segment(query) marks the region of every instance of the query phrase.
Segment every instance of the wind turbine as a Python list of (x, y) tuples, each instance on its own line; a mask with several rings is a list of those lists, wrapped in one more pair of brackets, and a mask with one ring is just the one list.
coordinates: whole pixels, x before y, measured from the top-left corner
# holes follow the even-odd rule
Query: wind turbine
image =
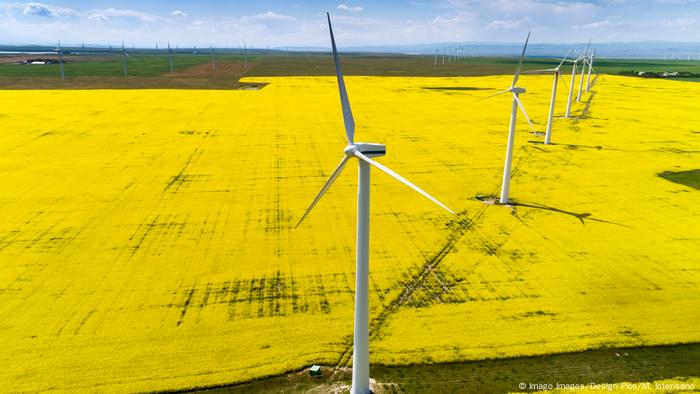
[(557, 90), (559, 78), (562, 78), (560, 71), (561, 68), (571, 51), (570, 49), (565, 56), (561, 61), (557, 67), (550, 69), (528, 71), (524, 71), (523, 73), (534, 74), (541, 74), (552, 73), (554, 77), (552, 89), (550, 106), (548, 116), (548, 121), (546, 130), (545, 135), (545, 139), (544, 144), (551, 144), (551, 135), (553, 123), (553, 119), (556, 97)]
[(369, 307), (368, 301), (369, 293), (369, 210), (370, 168), (373, 166), (419, 193), (453, 214), (454, 212), (421, 189), (385, 166), (371, 159), (385, 154), (385, 145), (373, 143), (354, 142), (354, 135), (355, 125), (341, 69), (329, 14), (327, 14), (328, 21), (344, 123), (348, 144), (344, 149), (344, 157), (321, 189), (297, 224), (299, 226), (341, 173), (347, 163), (350, 159), (357, 158), (359, 166), (357, 219), (356, 250), (356, 271), (352, 381), (351, 394), (370, 394), (369, 379)]
[(593, 50), (588, 58), (588, 73), (587, 78), (586, 87), (585, 91), (588, 92), (590, 91), (591, 83), (590, 85), (591, 77), (591, 72), (593, 68), (593, 64), (595, 52)]
[(246, 47), (245, 40), (243, 44), (244, 60), (244, 69), (247, 70), (248, 66), (247, 48)]
[(170, 72), (173, 72), (173, 52), (170, 45), (170, 43), (168, 40), (169, 63)]
[(580, 59), (578, 55), (578, 49), (577, 53), (572, 61), (572, 69), (571, 78), (570, 82), (565, 115), (566, 119), (571, 117), (571, 106), (574, 86), (576, 73), (576, 66)]
[(513, 98), (512, 105), (507, 146), (502, 185), (501, 194), (499, 201), (500, 204), (507, 204), (508, 201), (511, 173), (514, 139), (514, 135), (518, 108), (520, 109), (529, 124), (531, 129), (535, 132), (534, 128), (528, 116), (522, 103), (519, 98), (519, 94), (525, 93), (526, 89), (515, 86), (519, 78), (526, 50), (530, 35), (530, 31), (528, 33), (511, 86), (505, 90), (484, 98), (484, 99), (507, 93), (512, 93)]
[(123, 74), (124, 76), (128, 76), (128, 55), (125, 49), (124, 42), (122, 42), (122, 46), (123, 64)]
[(57, 48), (56, 50), (59, 57), (59, 61), (60, 77), (61, 80), (64, 80), (64, 74), (63, 57), (63, 53), (61, 49), (60, 43), (60, 39), (57, 44)]
[(588, 55), (588, 51), (590, 44), (590, 39), (583, 54), (580, 58), (582, 65), (581, 75), (579, 81), (578, 91), (576, 101), (580, 103), (583, 86), (583, 81), (586, 68), (586, 59)]
[(212, 70), (216, 70), (216, 65), (214, 51), (213, 45), (210, 45), (210, 50), (211, 64)]

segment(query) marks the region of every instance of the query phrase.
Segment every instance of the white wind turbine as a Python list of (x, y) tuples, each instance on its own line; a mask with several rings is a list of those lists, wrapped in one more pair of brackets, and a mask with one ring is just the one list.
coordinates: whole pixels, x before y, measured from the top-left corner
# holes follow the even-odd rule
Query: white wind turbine
[(578, 91), (576, 101), (580, 103), (583, 87), (583, 82), (586, 69), (587, 62), (588, 50), (590, 46), (590, 39), (583, 54), (580, 58), (582, 65), (581, 73), (579, 81)]
[(454, 212), (421, 189), (385, 166), (370, 158), (384, 156), (386, 148), (384, 144), (354, 142), (354, 135), (355, 125), (340, 65), (329, 14), (327, 14), (328, 21), (344, 123), (348, 144), (344, 149), (344, 157), (321, 189), (297, 224), (299, 226), (341, 173), (348, 161), (357, 157), (359, 166), (357, 220), (356, 247), (356, 274), (354, 324), (352, 382), (351, 393), (356, 394), (370, 394), (369, 379), (369, 307), (368, 303), (369, 291), (368, 283), (369, 267), (369, 210), (370, 168), (373, 166), (416, 191), (453, 214)]
[(60, 39), (57, 44), (57, 48), (56, 50), (59, 57), (59, 59), (60, 79), (63, 80), (64, 78), (64, 73), (63, 56), (63, 52), (61, 48), (60, 41)]
[(511, 86), (507, 89), (485, 98), (489, 98), (506, 93), (512, 93), (513, 98), (512, 105), (506, 154), (501, 192), (501, 195), (499, 200), (500, 204), (507, 204), (508, 202), (513, 150), (514, 142), (514, 134), (517, 117), (517, 110), (520, 109), (529, 124), (531, 129), (535, 132), (534, 128), (528, 116), (522, 103), (519, 98), (519, 94), (526, 92), (526, 89), (515, 86), (520, 75), (525, 53), (531, 32), (528, 33)]
[(169, 63), (170, 72), (173, 72), (173, 52), (170, 45), (170, 43), (168, 40)]
[(125, 49), (124, 42), (122, 42), (122, 46), (123, 64), (123, 74), (124, 76), (128, 76), (128, 55)]
[(588, 92), (590, 91), (591, 83), (590, 85), (591, 79), (591, 72), (593, 68), (593, 64), (595, 52), (595, 50), (593, 50), (587, 60), (588, 64), (588, 73), (587, 78), (586, 87), (585, 91)]
[(213, 47), (213, 45), (210, 45), (210, 49), (211, 65), (212, 70), (216, 70), (215, 51), (215, 50)]
[(244, 70), (247, 70), (248, 66), (248, 61), (247, 50), (246, 45), (244, 40), (243, 46), (244, 58)]
[(522, 73), (533, 74), (542, 74), (551, 73), (554, 75), (550, 106), (548, 116), (548, 121), (546, 130), (545, 135), (545, 139), (544, 144), (551, 144), (551, 137), (553, 118), (556, 98), (558, 83), (559, 79), (564, 77), (561, 76), (560, 70), (562, 66), (566, 60), (571, 50), (569, 50), (565, 56), (561, 61), (557, 67), (550, 69), (539, 70), (525, 71)]
[(573, 92), (575, 80), (576, 72), (576, 66), (580, 59), (578, 55), (580, 53), (578, 49), (576, 54), (573, 60), (571, 60), (572, 66), (571, 78), (569, 86), (569, 90), (567, 100), (567, 104), (565, 114), (566, 119), (571, 117), (571, 108)]

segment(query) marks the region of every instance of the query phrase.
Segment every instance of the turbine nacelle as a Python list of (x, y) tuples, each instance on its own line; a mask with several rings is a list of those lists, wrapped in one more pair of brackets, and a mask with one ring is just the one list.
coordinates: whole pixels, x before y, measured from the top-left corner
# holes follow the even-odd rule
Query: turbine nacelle
[(385, 155), (386, 151), (386, 146), (382, 144), (372, 143), (357, 142), (357, 143), (347, 145), (344, 149), (345, 155), (349, 157), (355, 157), (358, 152), (368, 157), (380, 157)]
[(507, 90), (515, 94), (519, 94), (527, 92), (525, 88), (515, 87), (511, 87), (511, 88)]

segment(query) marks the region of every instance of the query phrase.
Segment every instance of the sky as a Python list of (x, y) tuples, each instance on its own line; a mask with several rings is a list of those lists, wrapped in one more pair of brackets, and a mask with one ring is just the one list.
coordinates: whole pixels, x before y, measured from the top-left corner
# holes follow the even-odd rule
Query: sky
[(130, 46), (144, 47), (165, 46), (169, 40), (174, 45), (207, 47), (211, 45), (236, 47), (245, 43), (259, 48), (329, 46), (325, 12), (330, 12), (339, 46), (404, 45), (449, 42), (521, 42), (528, 30), (532, 30), (532, 41), (538, 43), (566, 43), (587, 41), (604, 42), (668, 41), (683, 42), (700, 42), (700, 0), (592, 0), (588, 1), (516, 0), (391, 0), (287, 1), (279, 0), (257, 1), (214, 0), (208, 1), (165, 0), (155, 1), (109, 0), (63, 0), (40, 2), (4, 2), (0, 1), (0, 44), (52, 44), (59, 40), (67, 44), (120, 44), (123, 40)]

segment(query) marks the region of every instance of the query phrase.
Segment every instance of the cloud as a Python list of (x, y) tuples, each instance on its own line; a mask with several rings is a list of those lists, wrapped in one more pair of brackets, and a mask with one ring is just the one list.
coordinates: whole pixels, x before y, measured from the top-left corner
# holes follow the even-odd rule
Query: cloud
[(681, 18), (675, 18), (677, 19), (665, 20), (662, 23), (662, 25), (667, 28), (680, 29), (685, 29), (697, 25), (697, 21), (693, 19)]
[(187, 13), (184, 12), (180, 10), (173, 10), (175, 11), (170, 12), (170, 14), (172, 17), (179, 18), (187, 16)]
[(573, 28), (579, 27), (582, 29), (590, 29), (611, 28), (618, 27), (622, 26), (622, 23), (610, 21), (611, 20), (603, 20), (601, 21), (597, 21), (582, 25), (583, 26), (579, 26), (575, 25), (571, 27), (575, 27)]
[(52, 9), (45, 5), (40, 3), (28, 3), (24, 9), (23, 14), (26, 15), (31, 15), (45, 17), (53, 17), (57, 15)]
[(364, 11), (362, 6), (349, 6), (345, 4), (341, 4), (337, 6), (337, 9), (341, 11), (358, 12)]
[(512, 30), (521, 27), (523, 20), (514, 20), (494, 20), (487, 24), (486, 29), (489, 30)]
[(269, 11), (255, 15), (240, 18), (243, 20), (294, 20), (295, 18), (291, 16), (276, 13), (272, 11)]
[(139, 11), (127, 9), (121, 9), (107, 8), (109, 9), (95, 10), (91, 10), (88, 17), (91, 20), (105, 21), (111, 19), (125, 19), (123, 18), (135, 19), (144, 22), (152, 22), (161, 19), (160, 17), (147, 13)]

